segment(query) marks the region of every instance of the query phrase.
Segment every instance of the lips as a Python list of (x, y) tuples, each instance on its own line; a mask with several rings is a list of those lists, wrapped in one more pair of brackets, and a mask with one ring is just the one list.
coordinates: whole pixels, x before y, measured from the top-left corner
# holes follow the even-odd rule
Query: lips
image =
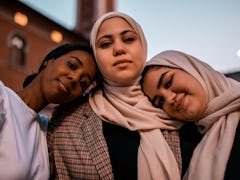
[(58, 82), (60, 86), (59, 86), (62, 91), (66, 94), (69, 94), (69, 88), (67, 88), (67, 86), (59, 79), (58, 78)]
[(181, 112), (182, 111), (184, 110), (184, 104), (185, 98), (185, 94), (181, 94), (177, 97), (176, 102), (176, 107), (177, 111)]
[(129, 60), (119, 60), (117, 61), (112, 65), (115, 66), (126, 63), (131, 63), (131, 61)]

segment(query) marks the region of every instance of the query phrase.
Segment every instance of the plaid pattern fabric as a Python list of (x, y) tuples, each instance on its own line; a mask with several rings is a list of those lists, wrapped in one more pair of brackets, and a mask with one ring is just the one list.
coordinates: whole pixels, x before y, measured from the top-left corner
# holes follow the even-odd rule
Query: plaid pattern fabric
[[(81, 102), (75, 101), (63, 106), (59, 106), (54, 113), (50, 123), (47, 135), (50, 166), (51, 179), (60, 179), (64, 180), (77, 179), (97, 180), (98, 179), (105, 180), (114, 179), (106, 142), (102, 132), (102, 123), (98, 116), (94, 113), (86, 100)], [(162, 131), (163, 134), (166, 140), (173, 152), (178, 163), (179, 168), (181, 173), (182, 166), (179, 135), (177, 131)]]
[(50, 165), (51, 179), (77, 179), (98, 180), (96, 179), (107, 180), (114, 179), (106, 142), (102, 132), (102, 122), (91, 109), (88, 103), (81, 103), (75, 101), (67, 105), (58, 107), (53, 115), (53, 117), (49, 126), (47, 137), (48, 141), (49, 155)]
[(162, 130), (163, 135), (167, 142), (169, 146), (173, 152), (174, 155), (178, 164), (179, 170), (181, 173), (182, 171), (182, 158), (181, 154), (180, 141), (179, 132), (177, 131), (172, 131)]

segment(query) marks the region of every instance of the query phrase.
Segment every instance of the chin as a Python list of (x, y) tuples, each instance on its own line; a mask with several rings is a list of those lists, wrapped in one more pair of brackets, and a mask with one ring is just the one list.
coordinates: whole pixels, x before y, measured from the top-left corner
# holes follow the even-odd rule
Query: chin
[(121, 84), (123, 86), (130, 86), (134, 84), (134, 81), (129, 81), (129, 79), (128, 79), (124, 81), (123, 81), (120, 83), (118, 84)]
[(62, 104), (66, 103), (66, 101), (62, 101), (61, 98), (57, 98), (59, 99), (52, 99), (51, 102), (53, 104)]

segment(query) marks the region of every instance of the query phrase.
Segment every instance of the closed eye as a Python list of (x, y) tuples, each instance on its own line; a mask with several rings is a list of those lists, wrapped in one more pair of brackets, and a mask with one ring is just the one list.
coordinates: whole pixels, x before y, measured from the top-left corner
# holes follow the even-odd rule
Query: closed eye
[(161, 95), (161, 97), (159, 99), (158, 107), (161, 109), (163, 109), (164, 99)]
[(102, 43), (98, 46), (103, 49), (108, 47), (113, 43), (107, 42), (103, 42), (105, 43)]
[(80, 85), (82, 89), (86, 89), (88, 87), (88, 83), (84, 81), (80, 81)]
[(75, 70), (77, 69), (77, 65), (75, 63), (71, 61), (67, 61), (67, 64), (70, 69)]
[(126, 43), (131, 43), (135, 41), (135, 38), (131, 37), (127, 38), (125, 38), (124, 41)]
[(169, 88), (172, 84), (173, 78), (172, 75), (167, 81), (165, 85), (165, 88)]
[(152, 104), (156, 107), (162, 109), (163, 107), (164, 101), (164, 97), (160, 96), (155, 96), (152, 101)]
[(113, 40), (111, 35), (105, 35), (101, 37), (96, 41), (96, 47), (99, 48), (104, 49), (105, 48), (109, 48), (107, 47), (111, 46)]
[(90, 84), (90, 78), (89, 80), (88, 76), (84, 76), (84, 77), (80, 79), (80, 85), (83, 90), (87, 89)]

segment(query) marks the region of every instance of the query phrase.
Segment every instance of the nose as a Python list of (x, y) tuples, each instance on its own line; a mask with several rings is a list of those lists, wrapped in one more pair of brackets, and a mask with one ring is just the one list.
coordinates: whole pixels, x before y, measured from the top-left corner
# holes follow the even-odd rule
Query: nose
[(162, 92), (161, 92), (164, 99), (167, 104), (174, 105), (175, 104), (176, 94), (176, 93), (170, 90), (162, 90)]
[(113, 55), (116, 56), (121, 55), (125, 53), (124, 45), (122, 41), (120, 40), (115, 40), (114, 45), (113, 51)]
[(77, 72), (75, 71), (68, 74), (68, 79), (71, 80), (72, 83), (75, 83), (80, 81), (81, 72)]

